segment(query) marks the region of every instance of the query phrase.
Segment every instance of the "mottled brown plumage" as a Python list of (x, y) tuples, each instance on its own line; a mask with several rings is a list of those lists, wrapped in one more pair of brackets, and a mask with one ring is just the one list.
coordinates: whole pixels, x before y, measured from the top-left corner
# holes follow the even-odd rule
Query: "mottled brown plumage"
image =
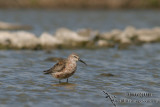
[(48, 70), (44, 71), (44, 74), (50, 74), (55, 78), (59, 79), (59, 83), (61, 79), (67, 79), (67, 83), (68, 82), (68, 78), (74, 74), (76, 72), (77, 66), (76, 62), (79, 61), (85, 64), (86, 66), (86, 63), (80, 59), (78, 55), (76, 54), (72, 54), (66, 59), (61, 60), (57, 63), (51, 68)]
[(65, 67), (66, 63), (66, 59), (62, 60), (61, 60), (57, 63), (51, 68), (48, 70), (44, 71), (44, 74), (49, 74), (58, 72), (62, 71)]

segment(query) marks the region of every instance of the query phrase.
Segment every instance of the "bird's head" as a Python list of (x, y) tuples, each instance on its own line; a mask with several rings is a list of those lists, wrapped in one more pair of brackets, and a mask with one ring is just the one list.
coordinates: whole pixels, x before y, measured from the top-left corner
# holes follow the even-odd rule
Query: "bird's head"
[(69, 56), (69, 59), (75, 61), (79, 61), (85, 64), (86, 65), (87, 65), (84, 61), (80, 59), (80, 58), (77, 54), (73, 53)]

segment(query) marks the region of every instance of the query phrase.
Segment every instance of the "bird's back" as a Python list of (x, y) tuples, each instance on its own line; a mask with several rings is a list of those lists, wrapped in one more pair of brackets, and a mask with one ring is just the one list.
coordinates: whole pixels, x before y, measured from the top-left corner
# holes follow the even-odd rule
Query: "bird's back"
[(53, 73), (60, 72), (64, 69), (66, 65), (67, 59), (62, 59), (64, 60), (61, 60), (57, 63), (51, 68), (48, 70), (44, 71), (44, 74), (49, 74)]

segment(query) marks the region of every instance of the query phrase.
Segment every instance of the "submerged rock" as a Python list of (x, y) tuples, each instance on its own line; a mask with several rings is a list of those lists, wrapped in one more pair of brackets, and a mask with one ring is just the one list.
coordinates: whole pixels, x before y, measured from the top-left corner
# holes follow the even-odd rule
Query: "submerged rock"
[(101, 73), (100, 76), (105, 77), (114, 77), (116, 76), (110, 73)]
[(4, 22), (0, 22), (0, 30), (28, 30), (32, 29), (32, 27), (27, 25), (13, 24)]

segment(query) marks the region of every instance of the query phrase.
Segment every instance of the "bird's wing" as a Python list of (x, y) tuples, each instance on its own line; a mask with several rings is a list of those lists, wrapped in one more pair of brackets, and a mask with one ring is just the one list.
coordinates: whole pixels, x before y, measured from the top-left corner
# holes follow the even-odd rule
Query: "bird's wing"
[(65, 67), (66, 65), (66, 60), (64, 59), (62, 60), (61, 60), (57, 63), (51, 68), (48, 70), (44, 71), (44, 74), (48, 74), (62, 71)]

